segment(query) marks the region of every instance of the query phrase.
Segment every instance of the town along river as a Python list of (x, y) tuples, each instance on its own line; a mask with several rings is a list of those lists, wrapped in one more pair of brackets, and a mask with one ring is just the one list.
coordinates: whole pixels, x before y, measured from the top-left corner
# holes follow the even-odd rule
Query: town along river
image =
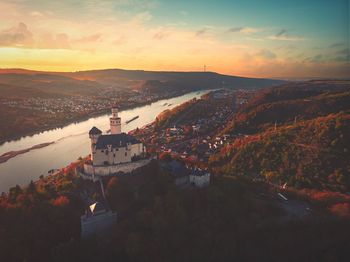
[[(32, 180), (38, 180), (40, 175), (47, 175), (49, 170), (55, 169), (59, 169), (66, 166), (80, 157), (84, 157), (90, 153), (90, 140), (87, 134), (91, 128), (95, 126), (105, 133), (109, 130), (109, 114), (92, 118), (78, 123), (70, 124), (62, 128), (47, 131), (31, 136), (24, 137), (19, 140), (7, 142), (0, 146), (0, 156), (11, 151), (23, 151), (23, 153), (15, 156), (0, 164), (0, 192), (7, 192), (9, 188), (17, 184), (22, 185), (28, 184)], [(193, 92), (177, 97), (158, 101), (148, 105), (122, 111), (119, 112), (122, 122), (122, 132), (126, 132), (143, 126), (152, 122), (159, 113), (167, 109), (170, 109), (182, 103), (194, 98), (198, 98), (209, 91), (205, 90), (202, 91)], [(134, 118), (134, 120), (126, 124), (126, 121)], [(31, 150), (25, 150), (33, 147), (35, 147)]]

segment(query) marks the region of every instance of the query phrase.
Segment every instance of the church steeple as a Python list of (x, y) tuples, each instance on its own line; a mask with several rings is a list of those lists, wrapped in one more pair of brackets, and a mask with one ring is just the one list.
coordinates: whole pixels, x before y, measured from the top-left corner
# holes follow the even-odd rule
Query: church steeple
[(112, 117), (110, 117), (110, 124), (111, 134), (120, 134), (121, 132), (121, 119), (122, 118), (118, 117), (118, 108), (115, 104), (115, 106), (113, 106), (111, 112), (112, 110)]

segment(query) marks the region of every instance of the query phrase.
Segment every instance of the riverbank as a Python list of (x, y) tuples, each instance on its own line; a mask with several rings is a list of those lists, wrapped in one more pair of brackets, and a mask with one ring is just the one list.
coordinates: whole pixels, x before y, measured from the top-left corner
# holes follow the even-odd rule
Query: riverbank
[[(32, 127), (29, 131), (27, 130), (22, 132), (18, 130), (10, 135), (0, 139), (0, 146), (7, 142), (15, 141), (27, 136), (33, 136), (40, 133), (51, 130), (62, 128), (70, 124), (77, 123), (87, 120), (93, 117), (98, 117), (109, 113), (111, 108), (105, 108), (105, 109), (93, 112), (88, 113), (83, 115), (78, 115), (73, 117), (69, 119), (65, 118), (56, 118), (54, 123), (45, 123), (46, 127), (41, 125), (37, 127)], [(192, 92), (178, 92), (160, 96), (152, 100), (143, 102), (139, 102), (136, 104), (128, 106), (121, 106), (120, 109), (121, 111), (124, 110), (132, 109), (143, 106), (151, 104), (160, 100), (173, 98), (181, 96)], [(198, 90), (194, 91), (197, 92)]]
[[(0, 148), (1, 155), (7, 152), (23, 150), (39, 144), (55, 141), (53, 144), (36, 150), (32, 150), (28, 152), (12, 158), (0, 165), (0, 191), (7, 191), (12, 185), (23, 185), (35, 180), (42, 175), (47, 175), (48, 170), (57, 169), (66, 166), (74, 160), (89, 154), (90, 150), (90, 141), (87, 133), (92, 126), (96, 126), (105, 131), (109, 129), (109, 117), (107, 113), (103, 115), (94, 117), (76, 124), (71, 124), (59, 129), (55, 129), (32, 136), (25, 137), (20, 140), (3, 144)], [(166, 109), (170, 109), (187, 101), (200, 96), (208, 92), (208, 90), (192, 92), (183, 95), (168, 99), (161, 100), (153, 103), (152, 104), (121, 111), (120, 116), (126, 120), (138, 115), (140, 117), (126, 125), (123, 121), (122, 127), (123, 132), (128, 132), (132, 130), (146, 125), (154, 121), (158, 114)], [(163, 103), (173, 104), (171, 107), (164, 107)]]

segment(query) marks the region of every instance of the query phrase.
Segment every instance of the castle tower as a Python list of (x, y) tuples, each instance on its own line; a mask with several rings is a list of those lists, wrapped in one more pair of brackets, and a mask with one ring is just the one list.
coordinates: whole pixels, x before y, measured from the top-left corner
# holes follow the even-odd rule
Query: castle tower
[(96, 151), (96, 144), (99, 137), (100, 135), (101, 137), (102, 131), (95, 127), (93, 127), (89, 132), (89, 137), (91, 140), (91, 159), (93, 160), (94, 155)]
[(117, 106), (113, 106), (112, 109), (112, 117), (110, 117), (110, 124), (111, 134), (120, 134), (121, 132), (121, 119), (122, 118), (118, 117), (118, 110)]

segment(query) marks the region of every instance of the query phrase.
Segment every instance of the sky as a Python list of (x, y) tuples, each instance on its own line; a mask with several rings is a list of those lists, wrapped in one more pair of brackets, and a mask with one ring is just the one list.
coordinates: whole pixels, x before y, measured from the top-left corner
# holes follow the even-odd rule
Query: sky
[(112, 68), (137, 69), (163, 71), (203, 71), (206, 64), (206, 70), (226, 74), (251, 77), (296, 78), (329, 77), (334, 78), (349, 77), (349, 0), (228, 0), (175, 0), (87, 0), (83, 1), (69, 0), (52, 1), (44, 0), (0, 0), (0, 68), (22, 68), (49, 71), (71, 71)]

